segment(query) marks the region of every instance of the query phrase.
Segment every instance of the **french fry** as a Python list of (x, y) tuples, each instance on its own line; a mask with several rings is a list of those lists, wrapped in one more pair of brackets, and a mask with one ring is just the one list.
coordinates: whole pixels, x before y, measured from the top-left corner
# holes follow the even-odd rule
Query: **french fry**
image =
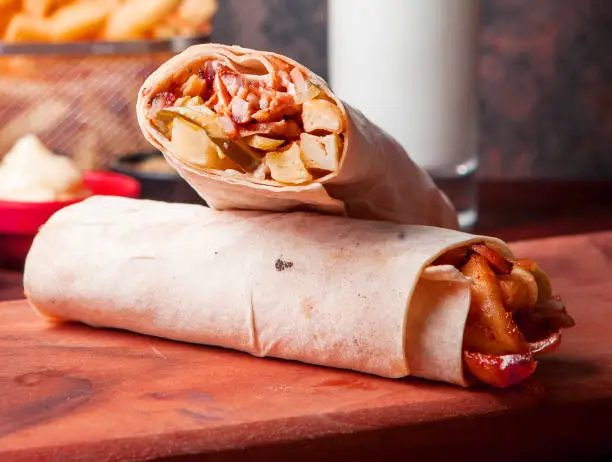
[(498, 253), (494, 250), (483, 244), (477, 244), (471, 246), (471, 250), (483, 256), (487, 261), (496, 274), (510, 274), (512, 268), (511, 264), (507, 261)]
[(49, 28), (46, 20), (27, 16), (23, 14), (18, 14), (13, 17), (8, 26), (5, 33), (4, 38), (5, 41), (13, 43), (34, 42), (46, 42), (50, 40), (50, 36), (48, 30)]
[(218, 9), (217, 0), (0, 0), (0, 41), (13, 42), (61, 42), (87, 39), (96, 40), (119, 40), (164, 39), (180, 36), (188, 36), (211, 31), (210, 21)]
[(181, 88), (181, 94), (185, 96), (195, 97), (197, 96), (199, 97), (205, 90), (207, 85), (206, 81), (195, 74), (193, 74), (186, 81)]
[(8, 26), (14, 17), (20, 10), (20, 0), (0, 0), (0, 40), (2, 40), (4, 36)]
[(528, 351), (528, 346), (518, 328), (512, 319), (511, 313), (507, 313), (503, 305), (500, 290), (497, 279), (484, 257), (478, 254), (473, 254), (461, 270), (464, 275), (473, 279), (471, 289), (472, 303), (464, 336), (464, 345), (467, 350), (499, 355), (501, 354), (524, 353)]
[(97, 32), (101, 30), (112, 9), (113, 3), (106, 1), (89, 1), (91, 2), (74, 3), (61, 8), (48, 20), (51, 24), (51, 36), (54, 41), (72, 41), (94, 36)]
[(1, 40), (4, 36), (6, 31), (10, 23), (15, 15), (16, 14), (12, 12), (8, 12), (0, 11), (0, 38)]
[(55, 9), (65, 4), (71, 3), (76, 0), (23, 0), (23, 10), (30, 15), (42, 18), (48, 15)]
[[(198, 23), (187, 20), (181, 17), (177, 12), (169, 14), (160, 22), (155, 25), (151, 31), (152, 36), (158, 38), (167, 38), (170, 31), (172, 31), (170, 36), (185, 36), (194, 35), (197, 31)], [(166, 37), (162, 36), (166, 35)]]
[(9, 11), (11, 12), (15, 12), (19, 11), (19, 6), (20, 0), (0, 0), (0, 14), (3, 14)]
[(168, 39), (179, 35), (178, 31), (170, 24), (162, 23), (155, 26), (151, 31), (151, 37), (155, 39)]
[(127, 0), (116, 12), (112, 14), (107, 23), (104, 33), (104, 38), (112, 40), (123, 40), (138, 39), (153, 28), (155, 24), (161, 21), (177, 7), (179, 0)]
[(178, 9), (178, 14), (180, 18), (193, 24), (197, 24), (197, 25), (209, 22), (217, 12), (218, 6), (217, 0), (183, 0)]
[(516, 384), (533, 374), (536, 368), (537, 364), (530, 353), (494, 356), (476, 352), (464, 351), (463, 357), (468, 369), (476, 378), (485, 383), (500, 388), (505, 388)]

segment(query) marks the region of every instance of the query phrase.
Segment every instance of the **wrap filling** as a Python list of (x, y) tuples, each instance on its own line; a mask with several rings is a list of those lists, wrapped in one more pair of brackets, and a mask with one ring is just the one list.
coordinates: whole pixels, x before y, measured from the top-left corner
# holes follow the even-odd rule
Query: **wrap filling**
[(299, 68), (272, 56), (248, 55), (240, 57), (239, 62), (219, 55), (205, 60), (176, 75), (156, 94), (150, 99), (147, 117), (160, 133), (169, 140), (169, 151), (181, 162), (196, 170), (239, 172), (261, 182), (276, 184), (303, 185), (314, 182), (338, 170), (344, 143), (345, 125), (341, 109), (325, 92), (320, 85), (307, 78)]
[(554, 296), (547, 276), (533, 261), (526, 259), (503, 258), (498, 252), (484, 244), (476, 244), (451, 250), (434, 261), (433, 265), (452, 265), (471, 279), (471, 302), (463, 340), (463, 362), (469, 374), (480, 381), (498, 387), (506, 387), (520, 382), (533, 373), (536, 367), (536, 357), (553, 351), (559, 346), (561, 338), (560, 329), (572, 327), (574, 320), (568, 315), (560, 298)]

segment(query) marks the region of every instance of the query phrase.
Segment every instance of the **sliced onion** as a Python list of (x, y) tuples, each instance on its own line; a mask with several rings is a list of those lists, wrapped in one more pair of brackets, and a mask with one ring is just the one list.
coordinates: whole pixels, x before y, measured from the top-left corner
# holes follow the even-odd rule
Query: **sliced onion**
[(253, 148), (265, 151), (275, 150), (283, 144), (286, 140), (271, 138), (255, 134), (247, 137), (242, 140), (249, 146)]

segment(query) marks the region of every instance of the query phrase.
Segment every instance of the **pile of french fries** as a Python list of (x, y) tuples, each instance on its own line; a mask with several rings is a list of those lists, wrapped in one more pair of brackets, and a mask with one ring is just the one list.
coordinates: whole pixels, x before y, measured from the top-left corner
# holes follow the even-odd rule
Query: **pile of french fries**
[(211, 21), (217, 10), (217, 0), (0, 0), (0, 40), (9, 43), (61, 42), (84, 41), (121, 41), (155, 39), (165, 39), (178, 36), (190, 36), (209, 33), (211, 29)]

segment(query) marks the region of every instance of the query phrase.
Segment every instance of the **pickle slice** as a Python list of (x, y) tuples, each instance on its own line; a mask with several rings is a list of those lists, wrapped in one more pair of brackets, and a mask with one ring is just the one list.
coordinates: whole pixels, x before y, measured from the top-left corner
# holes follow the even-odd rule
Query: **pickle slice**
[(219, 155), (220, 159), (226, 156), (246, 172), (254, 172), (261, 163), (261, 159), (246, 143), (239, 141), (230, 139), (219, 124), (216, 115), (212, 110), (205, 106), (193, 106), (179, 107), (171, 106), (163, 108), (159, 111), (157, 117), (164, 119), (183, 119), (197, 126), (205, 132), (213, 143), (220, 149)]

